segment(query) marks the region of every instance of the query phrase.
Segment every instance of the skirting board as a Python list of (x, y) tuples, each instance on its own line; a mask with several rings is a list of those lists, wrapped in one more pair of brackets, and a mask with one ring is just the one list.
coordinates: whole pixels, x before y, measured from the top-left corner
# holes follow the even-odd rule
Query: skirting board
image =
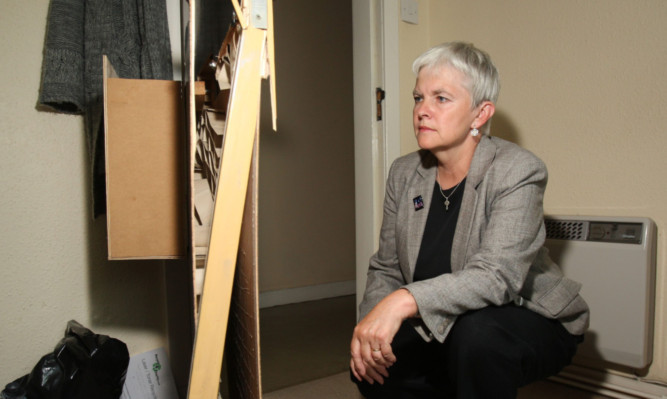
[(353, 280), (340, 282), (323, 284), (301, 287), (279, 290), (261, 292), (259, 296), (259, 304), (260, 308), (265, 308), (282, 305), (336, 297), (341, 296), (352, 295), (356, 293), (356, 282)]
[(622, 399), (634, 399), (638, 398), (649, 399), (667, 399), (667, 386), (662, 382), (651, 382), (630, 376), (626, 376), (595, 370), (580, 366), (574, 365), (570, 365), (564, 369), (561, 373), (556, 376), (550, 377), (550, 380), (583, 389), (613, 398)]

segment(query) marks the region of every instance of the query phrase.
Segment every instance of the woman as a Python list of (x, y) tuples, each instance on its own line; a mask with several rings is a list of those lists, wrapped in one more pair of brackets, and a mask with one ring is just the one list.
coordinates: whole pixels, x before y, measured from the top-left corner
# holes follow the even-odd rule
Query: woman
[(581, 285), (564, 277), (544, 249), (543, 196), (547, 181), (546, 167), (535, 155), (511, 143), (488, 135), (499, 89), (498, 72), (486, 53), (467, 43), (454, 42), (436, 46), (418, 57), (412, 67), (417, 76), (414, 94), (413, 124), (420, 151), (399, 158), (392, 165), (387, 183), (379, 250), (371, 257), (365, 294), (360, 307), (360, 318), (351, 342), (351, 374), (366, 398), (515, 398), (518, 387), (556, 373), (570, 362), (588, 324), (588, 306), (578, 294)]

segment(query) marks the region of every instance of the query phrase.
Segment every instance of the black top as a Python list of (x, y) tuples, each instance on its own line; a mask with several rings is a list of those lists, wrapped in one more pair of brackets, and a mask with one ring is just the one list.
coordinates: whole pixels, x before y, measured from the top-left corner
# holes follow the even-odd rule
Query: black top
[(414, 281), (424, 280), (438, 276), (445, 273), (451, 273), (451, 258), (452, 244), (462, 200), (465, 184), (465, 178), (456, 189), (443, 190), (444, 194), (448, 196), (449, 202), (449, 207), (446, 211), (445, 199), (441, 193), (439, 183), (435, 182), (433, 193), (418, 257), (414, 274)]

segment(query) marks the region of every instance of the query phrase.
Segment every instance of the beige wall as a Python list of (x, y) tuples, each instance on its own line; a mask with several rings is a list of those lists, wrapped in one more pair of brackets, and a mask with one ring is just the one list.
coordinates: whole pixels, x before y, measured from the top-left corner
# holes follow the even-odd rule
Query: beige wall
[[(658, 255), (655, 359), (648, 377), (667, 382), (666, 329), (667, 294), (667, 261), (664, 255), (667, 245), (663, 231), (667, 228), (667, 187), (664, 183), (667, 169), (667, 136), (663, 131), (666, 125), (667, 81), (664, 76), (667, 59), (664, 40), (667, 36), (667, 1), (601, 1), (503, 1), (419, 0), (420, 25), (401, 24), (401, 62), (440, 42), (452, 40), (471, 41), (491, 54), (500, 72), (502, 86), (492, 134), (507, 138), (533, 151), (545, 161), (550, 171), (550, 180), (545, 200), (545, 212), (553, 214), (649, 216), (658, 224)], [(406, 101), (402, 105), (402, 153), (415, 149), (410, 123), (411, 103)], [(402, 95), (409, 99), (414, 79), (408, 67), (401, 70)]]
[(0, 316), (0, 387), (29, 372), (43, 354), (50, 353), (63, 334), (68, 320), (75, 319), (98, 333), (110, 335), (127, 343), (131, 354), (166, 346), (163, 277), (162, 264), (157, 262), (126, 262), (114, 263), (106, 261), (105, 221), (91, 221), (86, 142), (81, 117), (36, 111), (48, 2), (40, 0), (3, 0), (0, 16), (0, 88), (0, 224)]
[(351, 4), (347, 2), (325, 2), (304, 0), (274, 2), (277, 81), (278, 132), (271, 131), (268, 115), (269, 105), (264, 101), (260, 146), (259, 207), (259, 282), (261, 291), (272, 291), (332, 283), (353, 281), (355, 277), (354, 182), (354, 136), (352, 90), (352, 53)]

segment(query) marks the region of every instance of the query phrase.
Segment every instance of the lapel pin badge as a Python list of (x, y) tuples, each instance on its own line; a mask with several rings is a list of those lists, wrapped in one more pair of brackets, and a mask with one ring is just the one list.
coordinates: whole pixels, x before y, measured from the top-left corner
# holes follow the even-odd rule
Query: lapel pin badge
[(415, 211), (418, 211), (424, 208), (424, 204), (423, 199), (421, 195), (417, 196), (418, 197), (413, 198), (413, 202), (415, 209)]

